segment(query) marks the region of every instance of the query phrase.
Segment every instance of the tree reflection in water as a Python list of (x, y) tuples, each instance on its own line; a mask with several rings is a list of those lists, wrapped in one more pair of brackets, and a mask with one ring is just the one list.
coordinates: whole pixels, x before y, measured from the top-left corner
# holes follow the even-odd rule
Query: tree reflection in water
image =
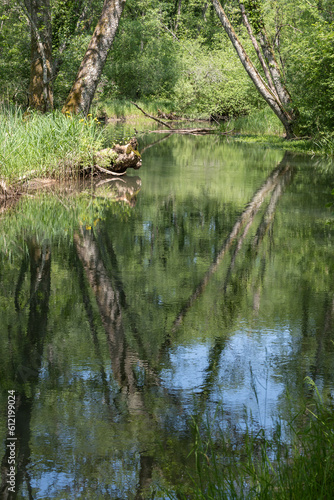
[[(11, 358), (12, 371), (5, 377), (9, 386), (15, 380), (18, 394), (17, 407), (17, 489), (32, 499), (38, 488), (44, 496), (104, 494), (113, 498), (146, 498), (146, 492), (156, 482), (186, 481), (181, 470), (190, 449), (189, 409), (195, 409), (200, 420), (212, 405), (221, 379), (221, 363), (239, 316), (244, 314), (243, 304), (251, 295), (250, 309), (254, 317), (261, 314), (264, 290), (271, 254), (275, 249), (275, 219), (283, 194), (291, 187), (295, 172), (294, 159), (287, 153), (278, 166), (269, 173), (243, 210), (236, 211), (225, 204), (219, 214), (207, 202), (198, 208), (195, 203), (188, 208), (183, 199), (176, 211), (177, 197), (172, 193), (163, 199), (160, 211), (153, 196), (148, 209), (138, 194), (141, 186), (140, 178), (103, 179), (93, 182), (93, 199), (108, 200), (128, 208), (118, 217), (108, 205), (107, 215), (95, 228), (81, 224), (75, 232), (70, 249), (52, 247), (54, 273), (51, 277), (51, 246), (30, 238), (27, 253), (16, 272), (14, 299), (19, 334), (8, 354)], [(184, 393), (166, 379), (165, 373), (172, 368), (171, 355), (195, 329), (197, 323), (215, 326), (207, 331), (207, 354), (203, 357), (202, 380), (193, 397), (194, 403), (189, 405)], [(312, 374), (316, 377), (323, 368), (325, 351), (329, 345), (333, 322), (333, 294), (329, 290), (324, 299), (322, 319), (317, 320), (315, 361)], [(310, 305), (313, 295), (308, 282), (304, 286), (302, 321), (303, 336), (308, 336), (313, 318)], [(53, 411), (45, 410), (46, 422), (39, 421), (35, 412), (46, 406), (38, 400), (40, 391), (55, 405)], [(63, 476), (66, 486), (42, 485), (53, 472), (56, 480)], [(8, 497), (4, 483), (8, 458), (6, 453), (2, 461), (3, 495)], [(68, 288), (59, 299), (52, 291), (62, 289), (61, 275)], [(233, 426), (233, 412), (226, 411), (225, 416)], [(42, 422), (44, 435), (38, 437), (36, 428)], [(294, 371), (292, 359), (285, 364), (286, 370)], [(52, 324), (46, 346), (45, 335), (50, 320)], [(186, 279), (193, 268), (196, 272), (194, 280)], [(222, 230), (218, 226), (225, 218), (227, 222)], [(209, 243), (205, 240), (211, 230), (213, 236)], [(30, 270), (29, 293), (26, 283)], [(167, 141), (159, 142), (159, 147), (166, 145)], [(38, 460), (47, 462), (40, 467)], [(192, 374), (198, 369), (194, 363)]]
[[(31, 432), (30, 425), (34, 399), (37, 388), (40, 370), (43, 358), (44, 339), (48, 320), (51, 278), (51, 250), (48, 244), (40, 245), (34, 238), (27, 242), (29, 255), (23, 257), (19, 279), (16, 286), (15, 303), (17, 312), (19, 316), (22, 307), (29, 308), (28, 324), (26, 330), (21, 332), (18, 357), (21, 363), (18, 367), (12, 362), (12, 373), (7, 375), (8, 380), (12, 381), (13, 386), (21, 388), (16, 393), (15, 417), (16, 457), (17, 472), (16, 477), (16, 491), (20, 490), (21, 484), (26, 481), (29, 494), (32, 498), (29, 472), (30, 452), (30, 443)], [(1, 494), (4, 500), (14, 496), (8, 489), (9, 485), (7, 475), (9, 471), (9, 448), (6, 446), (6, 452), (2, 460), (1, 472), (2, 480)], [(28, 268), (30, 269), (30, 293), (24, 305), (20, 306), (18, 297), (23, 280)], [(30, 387), (27, 388), (27, 381)]]

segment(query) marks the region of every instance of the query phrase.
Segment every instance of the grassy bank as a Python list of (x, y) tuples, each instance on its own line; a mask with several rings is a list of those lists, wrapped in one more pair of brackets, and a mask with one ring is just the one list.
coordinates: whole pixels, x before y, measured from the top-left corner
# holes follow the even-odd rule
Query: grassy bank
[(195, 420), (193, 424), (194, 435), (193, 448), (188, 460), (192, 462), (192, 468), (188, 467), (185, 474), (191, 484), (181, 486), (178, 490), (167, 490), (168, 498), (185, 500), (190, 498), (196, 500), (236, 499), (240, 500), (247, 499), (308, 500), (332, 498), (334, 487), (334, 419), (333, 408), (325, 405), (318, 396), (305, 409), (303, 413), (293, 416), (288, 427), (291, 438), (289, 445), (282, 439), (282, 424), (278, 424), (271, 439), (267, 438), (264, 431), (260, 431), (255, 435), (248, 431), (243, 436), (241, 441), (234, 443), (231, 437), (232, 433), (221, 432), (220, 436), (215, 436), (209, 423), (200, 430)]
[(261, 145), (265, 147), (270, 147), (277, 148), (298, 153), (329, 157), (334, 156), (334, 135), (327, 133), (319, 133), (313, 137), (303, 137), (299, 139), (291, 140), (287, 141), (284, 137), (284, 129), (281, 123), (274, 113), (268, 107), (255, 111), (248, 116), (233, 118), (220, 125), (220, 131), (233, 133), (233, 141)]
[[(7, 184), (11, 184), (23, 177), (44, 177), (55, 175), (66, 178), (81, 161), (89, 161), (92, 157), (94, 152), (102, 148), (106, 140), (110, 144), (114, 142), (122, 143), (125, 137), (111, 137), (110, 133), (104, 134), (104, 129), (95, 116), (100, 116), (104, 113), (107, 117), (124, 118), (149, 122), (138, 109), (128, 101), (113, 101), (99, 109), (95, 108), (86, 120), (79, 116), (64, 115), (59, 111), (45, 114), (29, 111), (25, 111), (19, 107), (4, 105), (0, 107), (0, 179)], [(150, 105), (146, 103), (141, 103), (149, 113), (157, 115), (159, 107), (170, 109), (167, 105), (163, 106), (162, 102), (155, 101)]]
[(102, 143), (102, 137), (101, 126), (90, 115), (86, 121), (78, 117), (65, 116), (58, 111), (44, 115), (32, 112), (23, 112), (21, 108), (4, 107), (0, 108), (0, 141), (1, 145), (0, 154), (0, 177), (6, 182), (11, 183), (23, 176), (30, 175), (37, 177), (43, 177), (51, 175), (55, 171), (60, 173), (70, 166), (75, 164), (82, 158), (89, 158), (93, 152), (100, 148)]

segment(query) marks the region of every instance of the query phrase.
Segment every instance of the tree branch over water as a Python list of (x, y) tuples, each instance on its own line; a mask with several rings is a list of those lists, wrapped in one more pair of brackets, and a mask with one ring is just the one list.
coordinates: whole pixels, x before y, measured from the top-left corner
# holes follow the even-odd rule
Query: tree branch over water
[(172, 126), (171, 126), (165, 122), (155, 117), (154, 117), (146, 112), (138, 105), (135, 102), (131, 101), (131, 105), (132, 104), (140, 110), (144, 115), (161, 124), (171, 130), (173, 129)]

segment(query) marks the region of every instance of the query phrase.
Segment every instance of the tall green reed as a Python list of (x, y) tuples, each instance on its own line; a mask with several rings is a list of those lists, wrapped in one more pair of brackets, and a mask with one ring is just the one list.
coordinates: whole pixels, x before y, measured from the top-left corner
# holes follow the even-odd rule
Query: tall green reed
[[(306, 380), (314, 392), (312, 399), (300, 413), (294, 415), (288, 424), (289, 440), (283, 429), (283, 421), (278, 421), (271, 438), (261, 429), (255, 433), (248, 428), (235, 439), (229, 431), (221, 430), (219, 437), (208, 419), (203, 428), (195, 418), (192, 423), (193, 437), (193, 447), (188, 457), (189, 463), (186, 467), (187, 475), (189, 479), (187, 486), (172, 489), (166, 493), (170, 499), (216, 500), (251, 499), (304, 500), (324, 499), (328, 500), (333, 498), (334, 484), (334, 414), (332, 406), (324, 403), (313, 381)], [(218, 418), (224, 419), (223, 412)], [(189, 460), (194, 461), (191, 468)]]
[(24, 112), (18, 107), (11, 107), (1, 106), (0, 111), (0, 178), (10, 182), (25, 175), (46, 176), (57, 170), (61, 171), (61, 166), (73, 164), (83, 157), (87, 157), (100, 147), (102, 143), (102, 135), (100, 127), (96, 120), (90, 116), (86, 119), (78, 117), (66, 116), (57, 111), (43, 115), (35, 112)]
[(254, 135), (252, 134), (261, 135), (283, 135), (284, 130), (279, 120), (273, 112), (268, 107), (263, 109), (254, 111), (248, 115), (230, 119), (230, 120), (222, 124), (221, 127), (223, 131), (232, 131), (237, 133)]

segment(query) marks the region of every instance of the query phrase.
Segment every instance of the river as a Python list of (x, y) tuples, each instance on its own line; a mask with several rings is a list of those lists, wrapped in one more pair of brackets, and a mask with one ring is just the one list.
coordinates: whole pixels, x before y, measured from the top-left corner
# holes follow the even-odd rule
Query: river
[[(213, 436), (219, 428), (237, 442), (247, 430), (272, 434), (278, 421), (282, 422), (284, 439), (290, 439), (283, 427), (311, 395), (305, 377), (312, 378), (325, 400), (334, 397), (334, 355), (333, 332), (334, 306), (334, 226), (331, 207), (333, 182), (332, 167), (324, 161), (213, 136), (163, 136), (154, 133), (141, 140), (143, 167), (117, 180), (105, 179), (68, 186), (63, 184), (25, 196), (3, 216), (0, 240), (1, 390), (2, 495), (7, 499), (8, 439), (15, 436), (16, 490), (18, 498), (103, 498), (122, 499), (157, 498), (168, 498), (158, 491), (189, 481), (184, 472), (193, 443), (192, 422), (210, 423)], [(13, 436), (8, 431), (8, 391), (15, 391), (15, 427)]]

